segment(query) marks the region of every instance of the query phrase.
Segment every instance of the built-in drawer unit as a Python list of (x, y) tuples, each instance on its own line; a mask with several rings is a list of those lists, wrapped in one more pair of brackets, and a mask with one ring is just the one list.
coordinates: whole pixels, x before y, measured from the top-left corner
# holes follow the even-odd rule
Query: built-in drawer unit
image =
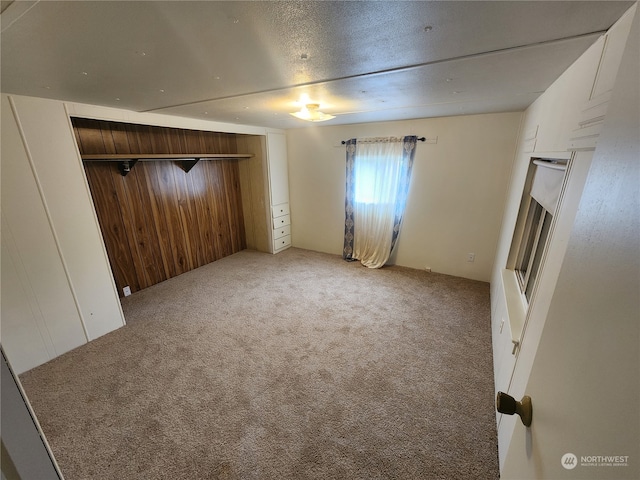
[(291, 234), (291, 225), (287, 225), (282, 227), (274, 229), (273, 232), (273, 239), (275, 240), (280, 238)]
[(291, 227), (290, 210), (288, 202), (271, 206), (272, 220), (272, 229), (273, 249), (273, 253), (277, 253), (282, 250), (288, 248), (291, 244)]

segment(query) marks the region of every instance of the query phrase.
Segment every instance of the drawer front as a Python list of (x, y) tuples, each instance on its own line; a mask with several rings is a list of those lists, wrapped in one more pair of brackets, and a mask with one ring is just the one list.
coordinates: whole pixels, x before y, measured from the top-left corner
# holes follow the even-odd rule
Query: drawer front
[(288, 235), (274, 240), (274, 252), (276, 252), (282, 249), (289, 247), (291, 244), (291, 237), (292, 236)]
[(276, 229), (274, 229), (273, 234), (273, 238), (274, 240), (291, 234), (291, 225), (287, 225)]
[(275, 230), (282, 227), (290, 225), (291, 221), (290, 220), (290, 215), (283, 215), (285, 216), (278, 217), (273, 219), (273, 229)]
[(272, 217), (275, 218), (286, 215), (290, 215), (289, 203), (282, 203), (284, 204), (275, 205), (271, 207), (272, 209)]

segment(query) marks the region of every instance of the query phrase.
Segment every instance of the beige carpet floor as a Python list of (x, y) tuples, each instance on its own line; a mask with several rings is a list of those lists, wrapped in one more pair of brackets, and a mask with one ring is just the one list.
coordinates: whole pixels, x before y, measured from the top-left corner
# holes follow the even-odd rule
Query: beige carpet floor
[(489, 285), (479, 282), (399, 267), (371, 270), (335, 256), (292, 248), (275, 256), (246, 250), (139, 292), (122, 301), (128, 325), (22, 375), (21, 380), (67, 480), (115, 479), (498, 479), (490, 326)]

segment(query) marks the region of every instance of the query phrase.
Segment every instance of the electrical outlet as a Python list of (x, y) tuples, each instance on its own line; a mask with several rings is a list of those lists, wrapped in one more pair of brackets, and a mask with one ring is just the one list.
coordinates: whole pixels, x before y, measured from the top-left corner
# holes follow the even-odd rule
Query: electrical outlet
[(475, 260), (475, 253), (468, 253), (467, 256), (467, 262), (474, 262)]
[(131, 295), (131, 291), (130, 286), (125, 286), (123, 289), (124, 297), (129, 296)]
[(427, 266), (425, 266), (425, 271), (427, 272), (431, 272), (431, 267)]

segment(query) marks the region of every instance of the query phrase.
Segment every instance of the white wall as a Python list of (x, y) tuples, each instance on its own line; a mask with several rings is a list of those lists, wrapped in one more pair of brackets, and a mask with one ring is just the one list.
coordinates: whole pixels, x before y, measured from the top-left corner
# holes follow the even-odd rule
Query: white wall
[[(501, 319), (507, 319), (502, 336), (509, 330), (508, 348), (511, 352), (511, 340), (522, 341), (525, 324), (525, 313), (529, 332), (528, 341), (532, 341), (532, 327), (541, 332), (566, 248), (566, 244), (573, 222), (600, 129), (617, 70), (617, 65), (610, 59), (620, 55), (611, 45), (624, 47), (630, 24), (631, 15), (627, 14), (605, 35), (601, 37), (530, 106), (525, 113), (509, 191), (491, 283), (492, 305), (492, 316), (494, 320), (494, 329), (500, 329)], [(571, 159), (567, 175), (569, 181), (564, 189), (550, 237), (546, 260), (527, 313), (521, 300), (513, 271), (506, 271), (509, 255), (530, 160), (538, 156)], [(508, 383), (510, 376), (510, 369), (503, 369)], [(511, 282), (504, 274), (511, 272)], [(496, 377), (496, 384), (501, 385), (502, 381)], [(614, 70), (605, 72), (603, 68)]]
[[(519, 400), (524, 394), (532, 396), (534, 411), (532, 428), (524, 428), (517, 416), (498, 415), (498, 439), (502, 478), (638, 478), (637, 463), (630, 468), (609, 470), (581, 468), (570, 471), (561, 467), (560, 458), (565, 453), (588, 455), (626, 455), (612, 452), (624, 444), (639, 445), (637, 422), (625, 423), (616, 412), (637, 412), (638, 319), (640, 315), (638, 300), (639, 251), (637, 225), (619, 218), (612, 223), (603, 221), (603, 209), (638, 219), (638, 172), (630, 167), (638, 161), (638, 106), (637, 49), (635, 55), (635, 78), (621, 83), (616, 79), (624, 45), (638, 45), (638, 37), (627, 39), (635, 11), (635, 5), (559, 78), (525, 113), (491, 283), (495, 389), (507, 392)], [(506, 268), (530, 159), (538, 156), (570, 158), (567, 180), (554, 219), (542, 266), (528, 308), (523, 303), (512, 271)], [(637, 276), (625, 274), (626, 268), (604, 263), (619, 256), (628, 258), (628, 266)], [(612, 141), (621, 155), (620, 160), (602, 160)], [(617, 392), (612, 392), (621, 381), (615, 372), (618, 366), (623, 377), (634, 377)], [(512, 354), (512, 340), (520, 341), (520, 348)], [(613, 96), (619, 100), (617, 107), (608, 101)], [(635, 111), (621, 112), (622, 104)], [(607, 243), (607, 231), (613, 240)]]
[(87, 341), (50, 222), (8, 99), (2, 96), (2, 140), (1, 144), (2, 162), (2, 195), (1, 199), (2, 215), (2, 256), (1, 325), (2, 343), (6, 353), (15, 370), (20, 373), (82, 344)]
[(2, 344), (14, 369), (20, 373), (124, 325), (122, 312), (111, 274), (71, 126), (63, 103), (49, 100), (2, 96), (2, 282)]
[[(639, 19), (637, 14), (628, 40), (601, 136), (596, 149), (547, 316), (530, 374), (523, 379), (526, 393), (532, 397), (534, 412), (530, 432), (517, 421), (502, 473), (503, 478), (631, 479), (640, 477), (640, 427), (638, 406), (640, 402), (640, 295), (640, 44)], [(628, 466), (581, 466), (582, 456), (628, 456)], [(578, 466), (570, 471), (562, 467), (560, 460), (566, 452), (577, 456)]]
[[(407, 209), (396, 252), (395, 264), (420, 269), (429, 267), (436, 272), (485, 281), (490, 278), (515, 148), (521, 113), (503, 113), (338, 126), (318, 126), (287, 131), (293, 246), (341, 255), (343, 246), (345, 182), (345, 150), (340, 141), (356, 137), (419, 135), (438, 139), (436, 144), (418, 142)], [(476, 254), (474, 263), (466, 262), (469, 251)]]

